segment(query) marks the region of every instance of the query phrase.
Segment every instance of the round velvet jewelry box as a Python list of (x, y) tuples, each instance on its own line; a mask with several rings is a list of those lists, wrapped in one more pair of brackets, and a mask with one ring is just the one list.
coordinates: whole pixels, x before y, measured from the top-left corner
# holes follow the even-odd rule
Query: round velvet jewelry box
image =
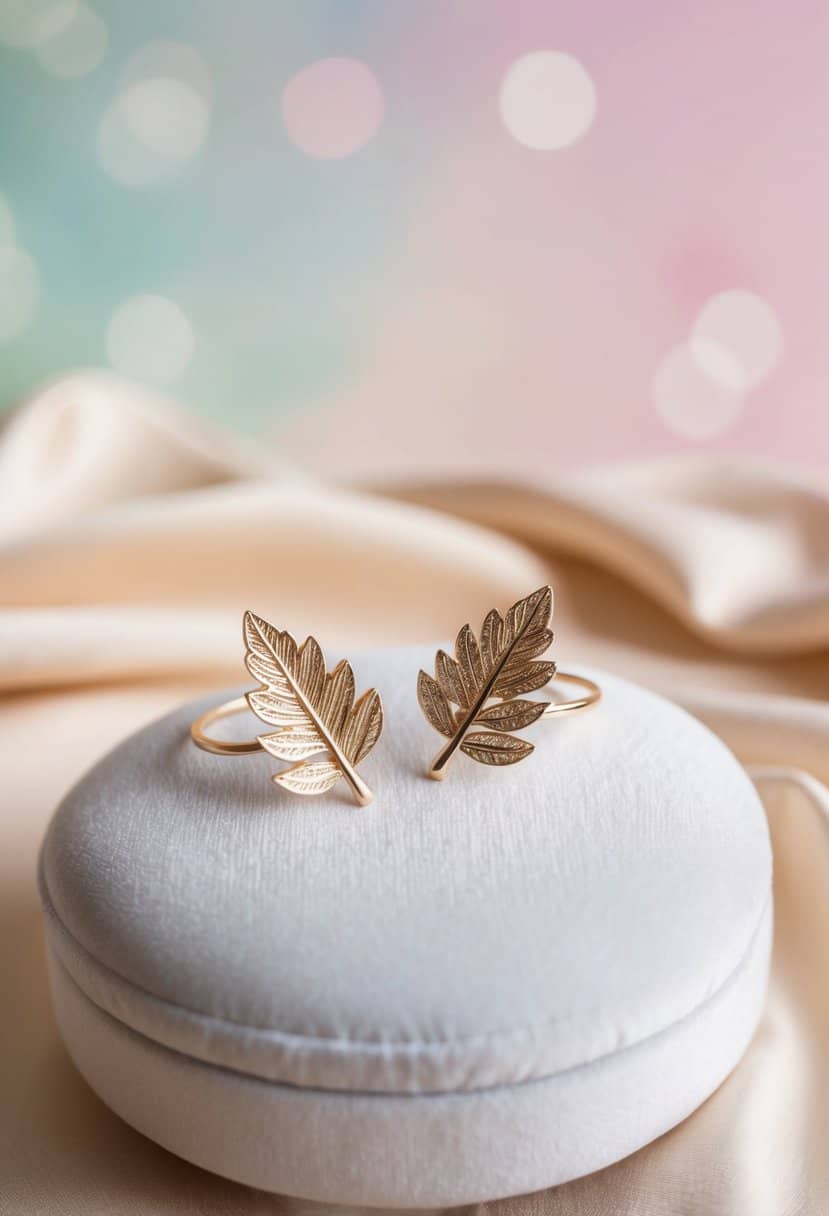
[[(717, 737), (674, 705), (625, 681), (595, 673), (605, 692), (598, 708), (531, 727), (536, 753), (520, 765), (494, 772), (458, 755), (442, 785), (422, 777), (438, 738), (422, 720), (415, 697), (416, 674), (435, 652), (428, 649), (367, 652), (354, 660), (360, 687), (378, 686), (385, 703), (387, 730), (361, 769), (376, 795), (364, 810), (334, 793), (313, 800), (287, 795), (268, 780), (277, 765), (268, 755), (224, 759), (199, 751), (188, 739), (190, 721), (218, 696), (181, 709), (121, 743), (70, 792), (56, 814), (43, 847), (40, 877), (55, 1005), (63, 1037), (79, 1070), (108, 1105), (140, 1131), (191, 1162), (255, 1187), (320, 1201), (391, 1208), (469, 1203), (543, 1188), (606, 1166), (666, 1131), (692, 1112), (733, 1069), (751, 1038), (763, 1005), (771, 938), (770, 851), (763, 809), (747, 775)], [(256, 733), (253, 720), (238, 720), (238, 738)]]

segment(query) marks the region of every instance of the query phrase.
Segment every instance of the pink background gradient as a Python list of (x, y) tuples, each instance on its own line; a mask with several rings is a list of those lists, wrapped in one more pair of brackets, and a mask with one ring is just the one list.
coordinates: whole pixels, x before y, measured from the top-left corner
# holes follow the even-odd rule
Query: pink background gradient
[[(0, 407), (70, 366), (102, 364), (154, 385), (221, 421), (272, 439), (282, 456), (337, 477), (452, 472), (536, 474), (593, 462), (677, 452), (734, 453), (820, 465), (828, 459), (829, 165), (824, 129), (829, 107), (829, 8), (812, 0), (661, 5), (648, 0), (602, 5), (576, 0), (427, 0), (407, 5), (378, 0), (309, 0), (302, 5), (149, 2), (129, 11), (104, 0), (84, 0), (98, 37), (67, 77), (60, 38), (31, 48), (0, 18), (0, 104), (8, 120), (0, 133), (0, 266), (14, 271), (0, 280)], [(535, 95), (506, 95), (507, 85), (538, 52), (567, 56), (595, 91), (596, 114), (577, 113), (584, 100), (541, 79)], [(736, 351), (716, 333), (694, 344), (699, 311), (723, 293), (739, 310), (734, 324), (748, 335)], [(565, 145), (541, 151), (525, 135), (558, 121), (576, 123)]]
[[(602, 6), (532, 4), (488, 7), (490, 40), (475, 39), (473, 55), (462, 53), (460, 13), (394, 67), (401, 86), (428, 56), (434, 112), (476, 114), (474, 131), (463, 122), (446, 132), (444, 155), (403, 247), (354, 307), (365, 310), (372, 337), (357, 376), (326, 408), (299, 420), (285, 438), (310, 462), (332, 471), (346, 462), (353, 468), (527, 470), (542, 471), (582, 462), (699, 449), (823, 463), (828, 456), (829, 164), (822, 152), (822, 119), (829, 110), (829, 17), (821, 4), (778, 6), (744, 3), (665, 7), (648, 3)], [(708, 296), (735, 287), (751, 289), (772, 305), (784, 333), (783, 357), (770, 378), (750, 393), (732, 427), (698, 444), (671, 433), (653, 407), (651, 385), (659, 359), (681, 340)], [(578, 145), (559, 151), (532, 151), (515, 142), (497, 121), (495, 87), (513, 60), (532, 49), (561, 47), (577, 55), (593, 76), (599, 98), (595, 124)]]

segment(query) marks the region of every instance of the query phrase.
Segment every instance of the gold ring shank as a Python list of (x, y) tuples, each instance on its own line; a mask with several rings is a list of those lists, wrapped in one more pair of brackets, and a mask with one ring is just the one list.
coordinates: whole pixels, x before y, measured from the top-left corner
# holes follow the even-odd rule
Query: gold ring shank
[(203, 713), (191, 726), (191, 737), (200, 748), (211, 753), (221, 755), (242, 755), (255, 753), (263, 750), (258, 740), (238, 742), (226, 741), (214, 738), (205, 733), (206, 728), (218, 721), (249, 709), (247, 698), (243, 696), (222, 704)]
[(540, 717), (545, 718), (586, 708), (597, 703), (601, 697), (601, 690), (598, 684), (588, 678), (564, 672), (557, 672), (553, 680), (552, 685), (562, 681), (574, 684), (585, 690), (581, 696), (565, 701), (556, 701), (549, 703)]
[[(207, 728), (217, 722), (234, 715), (249, 710), (247, 698), (243, 695), (206, 711), (192, 724), (190, 733), (194, 743), (202, 749), (210, 753), (227, 756), (252, 754), (263, 750), (258, 739), (238, 742), (218, 739), (207, 734)], [(555, 682), (563, 681), (576, 685), (584, 690), (582, 695), (566, 701), (555, 701), (548, 704), (541, 716), (545, 718), (586, 708), (598, 702), (601, 697), (601, 689), (595, 682), (585, 677), (559, 671), (554, 678)]]

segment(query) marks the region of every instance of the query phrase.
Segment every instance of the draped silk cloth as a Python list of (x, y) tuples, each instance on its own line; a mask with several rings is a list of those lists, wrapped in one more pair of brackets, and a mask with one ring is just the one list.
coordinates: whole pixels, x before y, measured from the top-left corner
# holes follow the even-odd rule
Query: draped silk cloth
[(325, 486), (280, 465), (279, 460), (119, 381), (87, 375), (63, 379), (26, 403), (0, 436), (0, 729), (3, 761), (0, 813), (0, 946), (4, 998), (0, 1004), (0, 1214), (321, 1213), (332, 1208), (258, 1193), (200, 1171), (145, 1140), (110, 1113), (74, 1072), (57, 1037), (49, 1005), (34, 871), (36, 850), (52, 809), (68, 785), (121, 736), (201, 690), (241, 680), (240, 614), (248, 606), (298, 633), (316, 632), (331, 651), (445, 637), (548, 580), (555, 588), (556, 657), (566, 670), (583, 662), (605, 667), (674, 698), (712, 726), (750, 768), (768, 811), (775, 856), (775, 953), (766, 1014), (745, 1059), (718, 1092), (684, 1124), (621, 1163), (560, 1188), (470, 1209), (500, 1216), (613, 1216), (698, 1213), (708, 1216), (818, 1216), (829, 1208), (829, 791), (829, 481), (786, 469), (694, 458), (606, 469), (527, 485), (441, 483), (354, 488)]

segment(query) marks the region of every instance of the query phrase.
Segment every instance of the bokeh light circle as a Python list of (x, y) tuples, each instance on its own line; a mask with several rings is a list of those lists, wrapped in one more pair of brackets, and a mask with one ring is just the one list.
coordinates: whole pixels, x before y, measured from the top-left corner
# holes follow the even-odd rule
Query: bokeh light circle
[(704, 441), (724, 433), (732, 427), (741, 413), (746, 398), (743, 391), (714, 380), (700, 364), (689, 344), (685, 343), (674, 348), (661, 359), (654, 374), (652, 389), (654, 406), (666, 427), (676, 436), (693, 441)]
[(292, 77), (283, 90), (281, 106), (283, 123), (288, 134), (297, 147), (311, 158), (337, 159), (349, 156), (367, 144), (379, 129), (384, 115), (384, 101), (382, 91), (376, 77), (363, 61), (346, 58), (326, 58), (311, 64)]
[(725, 384), (741, 372), (743, 389), (753, 388), (767, 378), (781, 358), (784, 343), (781, 325), (773, 309), (763, 297), (745, 289), (732, 289), (715, 294), (702, 307), (691, 329), (691, 346), (697, 360), (712, 379)]
[(163, 159), (172, 162), (189, 159), (199, 150), (207, 135), (209, 116), (206, 102), (190, 85), (178, 79), (158, 77), (141, 81), (127, 87), (122, 94), (119, 105), (126, 125), (143, 146)]
[(582, 64), (575, 57), (562, 52), (545, 50), (530, 53), (515, 61), (506, 73), (500, 88), (499, 105), (501, 117), (508, 131), (520, 143), (535, 150), (559, 150), (574, 144), (585, 135), (593, 124), (597, 108), (596, 90), (592, 79)]
[(76, 17), (81, 7), (82, 0), (55, 0), (41, 12), (36, 29), (35, 45), (54, 37), (63, 32), (72, 22)]
[(85, 76), (95, 68), (105, 56), (109, 40), (106, 26), (99, 16), (85, 3), (78, 3), (73, 0), (63, 0), (52, 11), (45, 22), (46, 34), (34, 50), (41, 66), (52, 75), (66, 79), (75, 79)]
[(122, 302), (110, 320), (106, 335), (106, 348), (109, 361), (115, 369), (133, 378), (156, 384), (170, 384), (179, 377), (191, 361), (195, 346), (195, 335), (190, 321), (178, 305), (166, 297), (148, 293), (134, 296)]
[(39, 290), (39, 275), (34, 261), (25, 251), (10, 243), (0, 246), (0, 342), (8, 342), (17, 338), (28, 328), (35, 314)]
[[(65, 0), (28, 0), (0, 0), (0, 42), (8, 46), (21, 49), (34, 47), (42, 38), (47, 37), (52, 20), (52, 15), (55, 9), (64, 9)], [(75, 0), (67, 0), (71, 4)]]
[(212, 85), (209, 71), (197, 51), (185, 44), (161, 42), (148, 44), (135, 53), (124, 73), (122, 87), (114, 102), (101, 116), (97, 138), (98, 159), (105, 172), (121, 185), (140, 189), (162, 185), (182, 171), (203, 146), (209, 131)]
[(737, 392), (745, 392), (749, 387), (749, 381), (744, 367), (732, 351), (715, 340), (704, 335), (692, 335), (689, 340), (689, 349), (700, 369), (712, 380), (730, 390)]

